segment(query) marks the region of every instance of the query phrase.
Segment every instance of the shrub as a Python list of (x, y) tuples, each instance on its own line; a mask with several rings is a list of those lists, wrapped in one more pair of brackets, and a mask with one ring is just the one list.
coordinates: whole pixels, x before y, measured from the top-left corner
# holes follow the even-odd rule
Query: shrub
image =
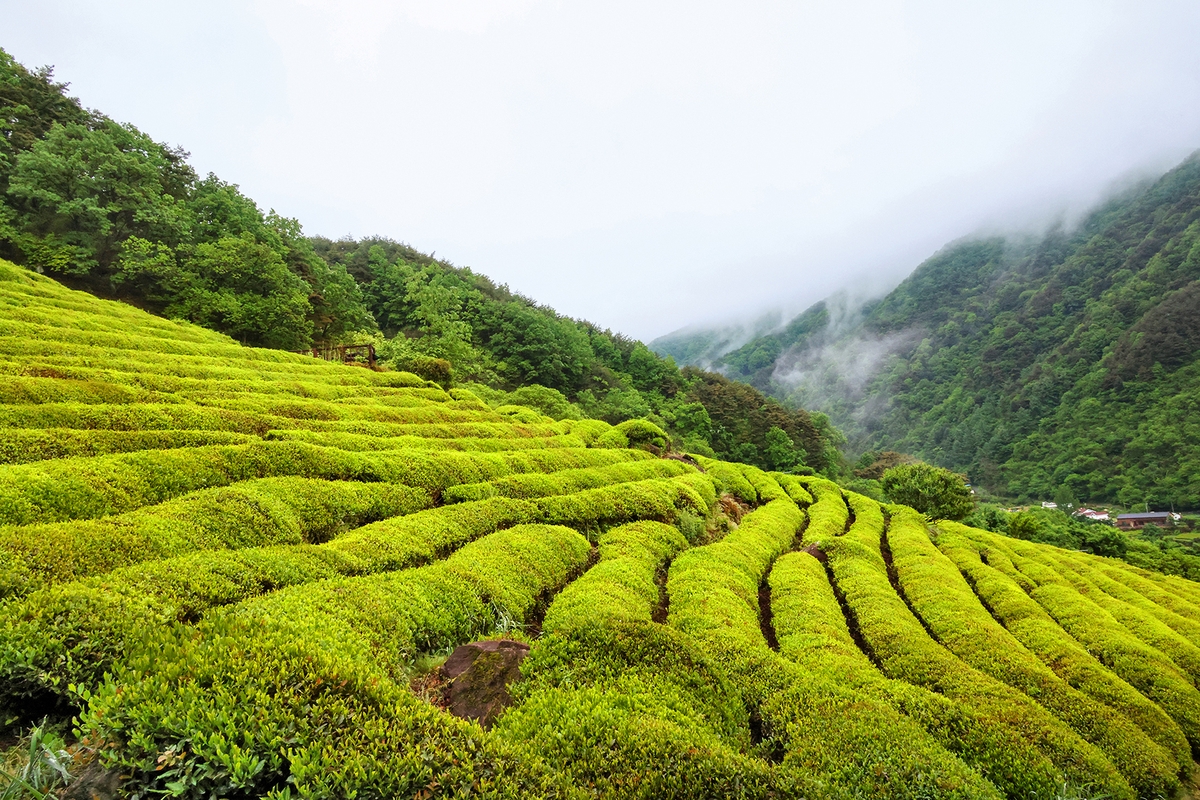
[(646, 460), (601, 467), (559, 471), (552, 473), (530, 473), (510, 476), (487, 482), (448, 487), (443, 494), (443, 502), (451, 503), (497, 496), (520, 498), (531, 498), (570, 494), (586, 489), (602, 487), (611, 484), (645, 479), (674, 477), (694, 472), (692, 468), (681, 462), (669, 460)]
[(790, 475), (775, 473), (773, 476), (790, 498), (798, 504), (806, 507), (810, 505), (814, 502), (814, 498), (802, 482), (802, 479), (794, 475)]
[[(1026, 694), (1072, 728), (1080, 737), (1098, 747), (1142, 797), (1167, 796), (1176, 789), (1178, 767), (1173, 758), (1128, 720), (1069, 686), (1034, 656), (988, 613), (952, 562), (937, 550), (921, 526), (894, 524), (887, 535), (897, 579), (909, 604), (936, 640), (970, 666)], [(1113, 794), (1125, 792), (1124, 781), (1116, 780), (1100, 753), (1091, 753), (1087, 771), (1098, 785), (1103, 775)]]
[[(805, 541), (820, 544), (830, 537), (839, 536), (844, 533), (849, 523), (849, 510), (840, 488), (832, 482), (816, 478), (804, 478), (800, 481), (808, 488), (815, 500), (808, 508), (808, 526), (804, 535)], [(882, 514), (879, 515), (880, 533), (882, 530)]]
[(160, 431), (80, 431), (65, 429), (0, 429), (0, 464), (14, 464), (69, 457), (103, 455), (148, 450), (249, 443), (253, 438), (244, 434), (221, 431), (164, 430)]
[[(396, 686), (392, 676), (403, 678), (405, 663), (422, 647), (442, 648), (484, 631), (507, 614), (519, 619), (530, 612), (542, 594), (562, 584), (586, 559), (590, 548), (579, 535), (561, 527), (521, 526), (480, 539), (440, 564), (382, 577), (323, 582), (319, 592), (284, 590), (240, 608), (232, 615), (204, 623), (194, 631), (158, 632), (137, 648), (113, 680), (85, 697), (89, 705), (80, 722), (84, 734), (115, 744), (107, 756), (133, 776), (126, 790), (255, 795), (289, 782), (307, 796), (343, 797), (370, 792), (381, 796), (414, 795), (432, 781), (475, 784), (485, 793), (498, 786), (514, 796), (546, 794), (555, 784), (505, 748), (488, 746), (476, 727), (450, 718)], [(423, 741), (421, 750), (394, 745), (406, 741)]]
[[(974, 724), (956, 732), (963, 758), (1009, 796), (1043, 796), (1053, 793), (1062, 781), (1060, 770), (1049, 756), (1063, 753), (1058, 744), (1064, 737), (1060, 724), (1016, 692), (966, 666), (935, 643), (890, 584), (887, 565), (881, 551), (881, 533), (871, 528), (853, 527), (846, 535), (822, 541), (819, 545), (827, 556), (834, 587), (842, 595), (875, 662), (885, 676), (936, 691), (966, 708)], [(923, 525), (914, 512), (892, 505), (892, 524)], [(1067, 751), (1072, 757), (1080, 753), (1067, 735)], [(1042, 753), (1043, 744), (1051, 752)]]
[(743, 753), (750, 743), (745, 711), (734, 688), (693, 640), (666, 627), (645, 621), (627, 623), (597, 617), (593, 623), (539, 639), (521, 668), (526, 679), (513, 688), (519, 703), (502, 716), (493, 732), (498, 739), (539, 753), (549, 766), (585, 793), (608, 797), (766, 798), (822, 795), (813, 781), (773, 769), (767, 761)]
[(187, 448), (88, 458), (76, 458), (24, 465), (0, 467), (0, 524), (20, 524), (89, 518), (125, 512), (200, 489), (254, 478), (289, 475), (340, 480), (393, 481), (437, 492), (451, 485), (481, 481), (518, 472), (531, 472), (605, 465), (651, 457), (635, 451), (559, 448), (515, 452), (481, 453), (434, 452), (411, 450), (352, 453), (295, 442), (262, 442), (239, 446)]
[(536, 509), (527, 503), (500, 498), (492, 500), (431, 509), (366, 525), (325, 544), (247, 548), (235, 551), (207, 551), (126, 567), (97, 578), (49, 587), (13, 603), (0, 625), (0, 709), (30, 720), (52, 710), (65, 712), (71, 707), (67, 687), (73, 683), (92, 690), (146, 632), (175, 621), (195, 621), (220, 608), (282, 588), (340, 576), (354, 576), (420, 566), (445, 557), (463, 545), (505, 527), (536, 521)]
[[(1019, 573), (1030, 586), (1030, 596), (1069, 634), (1086, 647), (1093, 656), (1162, 708), (1181, 728), (1194, 749), (1200, 739), (1200, 696), (1189, 677), (1163, 654), (1139, 640), (1102, 608), (1080, 594), (1055, 571), (1019, 554), (1034, 545), (966, 529), (973, 538), (980, 537), (987, 543), (990, 563), (1013, 574)], [(1004, 559), (991, 558), (994, 550), (1004, 554)]]
[(149, 508), (94, 520), (23, 526), (0, 530), (0, 550), (13, 554), (24, 564), (17, 587), (15, 578), (0, 582), (18, 594), (46, 585), (97, 575), (129, 564), (178, 556), (198, 550), (233, 549), (274, 544), (316, 543), (330, 539), (346, 528), (417, 511), (432, 504), (428, 492), (401, 485), (334, 482), (301, 478), (275, 478), (242, 482), (229, 487), (203, 490)]
[(963, 476), (942, 468), (923, 463), (896, 465), (887, 470), (882, 477), (883, 490), (892, 502), (909, 506), (932, 518), (956, 520), (967, 516), (974, 509), (974, 501)]
[(801, 517), (789, 500), (779, 499), (749, 514), (739, 528), (720, 542), (683, 553), (672, 565), (668, 585), (671, 601), (669, 621), (701, 642), (743, 689), (743, 695), (753, 714), (761, 718), (765, 736), (783, 755), (783, 765), (792, 774), (815, 774), (824, 782), (866, 796), (906, 798), (927, 797), (998, 797), (988, 784), (927, 738), (922, 730), (889, 707), (843, 689), (838, 683), (856, 672), (829, 679), (810, 670), (801, 671), (769, 649), (758, 626), (758, 588), (773, 557), (793, 540)]
[[(1200, 626), (1146, 601), (1139, 596), (1100, 574), (1095, 574), (1076, 557), (1056, 553), (1042, 555), (1038, 561), (1058, 570), (1077, 591), (1107, 611), (1139, 639), (1164, 654), (1189, 675), (1200, 676), (1200, 650), (1191, 638), (1200, 638)], [(1175, 628), (1182, 628), (1192, 635), (1186, 635)]]
[(569, 494), (541, 498), (531, 501), (537, 506), (539, 517), (549, 523), (572, 525), (594, 537), (609, 526), (640, 520), (655, 520), (673, 523), (681, 511), (685, 511), (706, 516), (714, 500), (710, 483), (702, 475), (691, 475), (672, 479), (655, 479), (610, 485)]
[(728, 493), (751, 505), (757, 505), (759, 500), (758, 491), (748, 479), (743, 471), (737, 465), (700, 456), (693, 456), (702, 469), (711, 477), (719, 493)]
[(656, 575), (665, 563), (687, 547), (687, 541), (675, 527), (661, 523), (644, 521), (632, 523), (614, 529), (599, 537), (599, 563), (559, 594), (548, 609), (542, 628), (548, 632), (604, 622), (651, 621), (653, 609), (659, 602), (659, 589), (655, 582)]
[[(1025, 646), (1072, 686), (1090, 697), (1115, 709), (1134, 723), (1168, 752), (1178, 764), (1185, 764), (1191, 749), (1181, 729), (1166, 713), (1093, 657), (1080, 643), (1064, 631), (1013, 578), (981, 560), (984, 546), (963, 535), (966, 528), (955, 523), (941, 522), (937, 542), (939, 549), (955, 562), (993, 616)], [(1001, 553), (989, 553), (989, 563), (1004, 561)]]
[(34, 405), (0, 405), (0, 426), (7, 428), (105, 430), (128, 432), (143, 432), (184, 429), (189, 430), (226, 431), (248, 434), (263, 435), (272, 427), (289, 424), (290, 420), (176, 403), (141, 403), (134, 405), (116, 405), (100, 403), (56, 403)]

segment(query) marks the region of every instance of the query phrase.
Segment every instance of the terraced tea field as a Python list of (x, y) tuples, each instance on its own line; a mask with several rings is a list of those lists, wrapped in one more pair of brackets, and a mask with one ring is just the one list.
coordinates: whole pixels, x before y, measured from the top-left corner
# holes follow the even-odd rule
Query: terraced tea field
[[(11, 728), (75, 717), (81, 771), (134, 797), (617, 797), (1154, 798), (1174, 795), (1200, 741), (1200, 586), (1116, 562), (1005, 538), (848, 493), (829, 481), (662, 453), (664, 439), (646, 422), (556, 421), (521, 407), (490, 408), (469, 392), (443, 389), (405, 373), (379, 372), (239, 345), (225, 337), (65, 289), (50, 280), (0, 262), (0, 720)], [(458, 645), (489, 637), (530, 643), (507, 708), (484, 727), (448, 712), (434, 666)]]

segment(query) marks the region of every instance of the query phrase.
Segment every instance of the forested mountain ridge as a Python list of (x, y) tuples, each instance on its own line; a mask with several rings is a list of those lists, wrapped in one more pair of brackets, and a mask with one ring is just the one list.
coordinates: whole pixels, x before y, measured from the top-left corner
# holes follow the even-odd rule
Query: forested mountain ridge
[(387, 364), (446, 381), (467, 382), (496, 403), (528, 405), (560, 418), (589, 416), (614, 422), (645, 417), (666, 429), (678, 447), (775, 469), (807, 468), (837, 474), (840, 436), (822, 416), (812, 417), (715, 374), (680, 369), (641, 343), (586, 322), (569, 319), (479, 275), (388, 239), (332, 241), (304, 235), (299, 221), (261, 210), (252, 199), (212, 174), (202, 179), (188, 164), (186, 151), (158, 143), (133, 126), (84, 108), (46, 68), (31, 72), (0, 49), (0, 256), (102, 297), (122, 300), (164, 316), (190, 321), (231, 336), (242, 343), (294, 351), (342, 343), (374, 342)]
[(1200, 249), (1200, 157), (1194, 155), (1159, 180), (1131, 190), (1096, 209), (1074, 230), (1057, 228), (1041, 236), (975, 239), (956, 242), (927, 260), (891, 293), (862, 309), (857, 320), (832, 329), (827, 303), (818, 303), (777, 332), (756, 339), (716, 360), (716, 368), (780, 398), (827, 412), (858, 450), (898, 449), (967, 473), (973, 480), (1000, 492), (1030, 499), (1051, 497), (1065, 488), (1079, 500), (1194, 507), (1200, 502)]

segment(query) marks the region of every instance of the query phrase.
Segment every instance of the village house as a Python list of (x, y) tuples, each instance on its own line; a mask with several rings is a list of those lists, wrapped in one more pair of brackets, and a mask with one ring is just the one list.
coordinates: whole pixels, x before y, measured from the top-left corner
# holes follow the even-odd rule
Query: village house
[(1116, 526), (1122, 530), (1138, 530), (1150, 525), (1161, 527), (1168, 527), (1175, 521), (1173, 515), (1168, 512), (1146, 512), (1140, 513), (1119, 514), (1116, 519)]

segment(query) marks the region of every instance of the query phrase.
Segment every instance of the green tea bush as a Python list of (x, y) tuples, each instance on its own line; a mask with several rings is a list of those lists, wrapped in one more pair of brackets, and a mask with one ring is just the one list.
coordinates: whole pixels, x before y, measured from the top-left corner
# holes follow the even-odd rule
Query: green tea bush
[[(1141, 797), (1167, 796), (1176, 790), (1178, 766), (1167, 751), (1157, 745), (1138, 727), (1106, 706), (1073, 689), (1040, 661), (990, 615), (954, 565), (933, 544), (922, 527), (896, 523), (887, 534), (897, 578), (914, 612), (939, 643), (972, 667), (1020, 691), (1070, 726), (1079, 736), (1097, 746)], [(1094, 777), (1104, 774), (1105, 763), (1088, 765)]]
[[(302, 478), (269, 478), (195, 492), (177, 499), (129, 513), (92, 520), (0, 528), (0, 550), (15, 555), (25, 566), (17, 594), (46, 585), (96, 575), (130, 564), (182, 555), (196, 550), (235, 549), (265, 545), (325, 542), (347, 528), (424, 509), (432, 503), (428, 491), (390, 483), (334, 482)], [(11, 588), (16, 581), (11, 578), (0, 583)]]
[[(856, 643), (821, 562), (808, 552), (786, 554), (776, 561), (769, 577), (774, 626), (781, 654), (803, 671), (802, 687), (781, 694), (768, 705), (767, 715), (786, 720), (787, 738), (792, 744), (786, 759), (804, 769), (832, 775), (834, 785), (858, 787), (862, 796), (927, 796), (1002, 797), (986, 779), (959, 759), (972, 759), (979, 747), (960, 732), (976, 728), (969, 713), (948, 699), (910, 684), (885, 678)], [(938, 719), (927, 732), (921, 721)]]
[[(471, 787), (472, 793), (483, 798), (572, 797), (569, 789), (526, 754), (486, 736), (478, 726), (443, 713), (367, 665), (310, 646), (292, 630), (256, 630), (243, 620), (226, 618), (192, 631), (159, 632), (140, 645), (112, 683), (84, 696), (89, 706), (80, 723), (88, 735), (109, 743), (101, 757), (104, 764), (129, 776), (124, 790), (190, 797), (287, 795), (288, 791), (326, 800), (350, 797), (417, 797), (434, 785)], [(398, 742), (421, 742), (420, 747), (397, 747)]]
[(609, 620), (600, 612), (590, 624), (539, 639), (522, 665), (525, 680), (513, 686), (518, 703), (501, 717), (492, 734), (498, 739), (532, 753), (586, 796), (625, 798), (731, 798), (826, 797), (826, 791), (809, 778), (788, 774), (749, 753), (750, 737), (744, 709), (733, 686), (691, 639), (661, 624)]
[(569, 494), (539, 498), (531, 501), (538, 509), (539, 518), (549, 523), (570, 525), (595, 536), (606, 527), (633, 521), (648, 520), (674, 522), (682, 511), (706, 517), (716, 497), (711, 484), (704, 475), (694, 474), (671, 479), (654, 479), (616, 484)]
[[(820, 543), (829, 538), (842, 535), (845, 531), (849, 521), (849, 507), (840, 489), (830, 482), (819, 480), (810, 480), (807, 485), (815, 500), (808, 508), (808, 527), (805, 532), (805, 541)], [(877, 503), (875, 515), (868, 514), (873, 521), (877, 515), (878, 530), (881, 534), (883, 527), (883, 518)]]
[(519, 501), (500, 499), (435, 508), (366, 525), (324, 544), (249, 548), (233, 551), (206, 551), (122, 568), (100, 577), (44, 588), (12, 604), (0, 625), (0, 709), (32, 720), (30, 709), (70, 709), (70, 684), (93, 689), (146, 632), (175, 621), (198, 621), (211, 611), (279, 589), (334, 577), (362, 575), (420, 566), (444, 558), (467, 543), (505, 527), (536, 521), (536, 507)]
[(1188, 675), (1163, 654), (1139, 640), (1105, 610), (1077, 592), (1066, 579), (1053, 570), (1018, 554), (1036, 546), (1010, 539), (985, 534), (990, 550), (999, 550), (1009, 557), (1007, 561), (992, 559), (1000, 569), (1009, 565), (1033, 585), (1029, 594), (1063, 629), (1087, 648), (1089, 652), (1148, 698), (1158, 704), (1181, 728), (1194, 749), (1200, 741), (1200, 696)]
[(758, 588), (773, 558), (793, 541), (803, 517), (788, 498), (773, 501), (744, 518), (740, 527), (719, 543), (684, 552), (672, 564), (668, 587), (671, 601), (669, 622), (703, 643), (742, 688), (745, 701), (761, 719), (765, 733), (783, 754), (783, 765), (799, 774), (817, 774), (823, 781), (862, 796), (902, 798), (939, 797), (999, 797), (986, 781), (936, 744), (920, 728), (888, 706), (844, 689), (835, 678), (800, 670), (769, 649), (759, 627)]
[(0, 404), (10, 405), (27, 404), (61, 403), (129, 404), (155, 401), (159, 399), (155, 394), (138, 388), (122, 386), (100, 381), (67, 379), (51, 377), (0, 375)]
[[(967, 761), (996, 786), (1010, 796), (1051, 796), (1063, 780), (1057, 759), (1062, 759), (1064, 771), (1079, 763), (1087, 763), (1087, 745), (1055, 719), (1014, 690), (970, 668), (934, 642), (889, 582), (888, 569), (881, 552), (881, 536), (873, 529), (853, 527), (847, 534), (818, 543), (827, 556), (835, 585), (852, 612), (864, 642), (882, 672), (888, 677), (933, 690), (975, 711), (975, 751)], [(892, 524), (924, 526), (921, 516), (892, 505)]]
[(224, 431), (260, 435), (266, 434), (271, 428), (294, 423), (289, 420), (175, 403), (139, 403), (135, 405), (124, 405), (72, 403), (48, 403), (37, 405), (0, 405), (0, 428), (105, 430), (131, 432), (174, 430), (193, 430)]
[(738, 466), (748, 481), (753, 487), (760, 502), (765, 503), (778, 499), (789, 498), (788, 494), (776, 480), (774, 476), (757, 467), (747, 464), (739, 464)]
[[(1092, 698), (1111, 707), (1133, 722), (1171, 755), (1178, 764), (1185, 764), (1190, 752), (1190, 746), (1181, 729), (1163, 710), (1098, 661), (1076, 640), (1064, 631), (1042, 607), (1011, 577), (982, 560), (986, 547), (961, 534), (966, 528), (955, 523), (939, 522), (937, 542), (939, 549), (955, 563), (995, 618), (1067, 683)], [(1002, 554), (989, 552), (989, 562), (1003, 561)]]
[(564, 419), (559, 422), (568, 433), (582, 437), (590, 446), (594, 446), (599, 438), (605, 434), (612, 426), (601, 420), (588, 419), (578, 420)]
[(553, 435), (542, 437), (530, 437), (517, 435), (478, 437), (431, 437), (420, 435), (388, 437), (379, 437), (333, 432), (319, 432), (297, 429), (296, 430), (272, 431), (265, 437), (271, 440), (302, 441), (321, 446), (360, 452), (379, 450), (415, 449), (428, 450), (455, 450), (471, 452), (498, 452), (508, 450), (538, 449), (558, 447), (584, 448), (588, 444), (580, 437), (569, 435)]
[(357, 472), (350, 460), (333, 452), (299, 444), (264, 442), (247, 445), (187, 448), (106, 456), (72, 458), (32, 464), (0, 467), (0, 523), (25, 525), (32, 523), (91, 518), (128, 511), (206, 487), (219, 486), (253, 478), (292, 474), (331, 478), (351, 478)]
[(544, 424), (553, 422), (552, 418), (548, 417), (533, 409), (522, 406), (512, 405), (501, 405), (494, 409), (494, 412), (502, 417), (506, 418), (518, 423), (527, 424)]
[(815, 499), (798, 477), (794, 475), (778, 473), (772, 473), (772, 475), (793, 501), (802, 506), (806, 507), (812, 504)]
[(659, 599), (659, 590), (655, 582), (656, 572), (669, 560), (688, 546), (687, 541), (675, 527), (663, 523), (643, 521), (629, 524), (611, 530), (598, 538), (599, 562), (557, 596), (549, 608), (542, 625), (543, 631), (552, 632), (593, 624), (600, 618), (606, 621), (651, 621), (653, 610)]
[[(1146, 601), (1131, 591), (1123, 598), (1113, 596), (1112, 592), (1120, 593), (1123, 587), (1102, 575), (1095, 575), (1067, 554), (1045, 553), (1037, 561), (1059, 571), (1077, 591), (1107, 611), (1139, 639), (1164, 654), (1195, 680), (1200, 677), (1200, 650), (1190, 637), (1176, 630), (1177, 625), (1189, 630), (1195, 635), (1200, 631), (1200, 626), (1183, 619)], [(1106, 581), (1110, 591), (1103, 590), (1099, 585)], [(1162, 616), (1175, 620), (1175, 625), (1169, 624)]]
[(431, 509), (408, 516), (385, 520), (358, 528), (328, 543), (324, 547), (353, 559), (362, 565), (363, 573), (401, 569), (423, 564), (446, 555), (470, 541), (505, 527), (540, 520), (538, 509), (532, 503), (504, 498), (491, 499)]
[[(260, 793), (288, 781), (310, 796), (345, 797), (364, 791), (414, 794), (434, 779), (465, 775), (469, 785), (488, 751), (477, 738), (473, 744), (456, 741), (472, 728), (392, 690), (417, 652), (446, 648), (485, 631), (506, 619), (524, 620), (544, 595), (562, 584), (585, 563), (591, 548), (581, 536), (562, 527), (520, 526), (479, 539), (439, 564), (385, 576), (320, 582), (301, 591), (288, 589), (237, 607), (229, 617), (202, 624), (196, 631), (154, 635), (136, 650), (113, 681), (86, 695), (88, 710), (80, 721), (85, 733), (117, 744), (114, 754), (143, 790), (171, 789), (172, 781), (183, 780), (188, 794)], [(519, 764), (511, 774), (483, 773), (480, 790), (502, 780), (503, 796), (520, 796), (520, 791), (545, 791), (545, 785), (523, 786)], [(416, 735), (426, 744), (423, 755), (394, 745)], [(159, 756), (166, 750), (178, 756), (165, 775)], [(229, 708), (233, 697), (256, 698), (261, 701)], [(393, 737), (386, 748), (370, 743), (379, 734)], [(331, 725), (349, 727), (330, 742)]]
[(462, 453), (451, 451), (387, 451), (353, 453), (296, 442), (267, 441), (238, 446), (186, 448), (87, 458), (73, 458), (24, 465), (0, 466), (0, 524), (19, 524), (91, 518), (132, 510), (200, 489), (254, 478), (289, 475), (340, 480), (393, 481), (438, 492), (448, 486), (486, 480), (518, 472), (533, 472), (607, 465), (651, 457), (637, 451), (560, 448), (498, 453)]
[(1126, 587), (1152, 603), (1155, 607), (1168, 612), (1176, 619), (1182, 618), (1194, 623), (1200, 622), (1200, 611), (1195, 604), (1182, 597), (1178, 592), (1172, 591), (1148, 575), (1124, 565), (1116, 564), (1106, 560), (1093, 565), (1094, 570), (1102, 574), (1116, 584)]
[(670, 441), (666, 433), (651, 421), (640, 419), (622, 421), (595, 441), (595, 446), (605, 447), (646, 449), (656, 453), (664, 453), (669, 449)]
[(486, 482), (448, 487), (443, 493), (443, 502), (451, 503), (497, 496), (520, 498), (532, 498), (575, 493), (585, 489), (601, 487), (616, 483), (657, 478), (665, 478), (694, 473), (693, 469), (682, 462), (671, 460), (647, 460), (602, 467), (560, 471), (552, 473), (526, 473)]
[(301, 440), (320, 445), (355, 451), (396, 449), (387, 445), (389, 440), (411, 439), (417, 437), (422, 439), (491, 438), (499, 439), (552, 437), (566, 434), (565, 427), (560, 424), (548, 425), (520, 425), (501, 422), (417, 423), (412, 424), (392, 423), (303, 421), (293, 423), (288, 430), (271, 430), (266, 438)]
[(777, 499), (744, 517), (739, 527), (717, 543), (688, 550), (678, 556), (671, 565), (667, 587), (670, 600), (669, 623), (680, 631), (702, 640), (712, 636), (714, 629), (741, 646), (766, 645), (758, 621), (758, 590), (772, 562), (793, 543), (804, 519), (803, 514), (790, 499)]
[(758, 492), (738, 465), (720, 461), (702, 456), (693, 455), (693, 457), (704, 471), (711, 477), (718, 493), (728, 493), (753, 506), (758, 504), (759, 500)]
[(240, 604), (231, 611), (240, 616), (304, 630), (307, 644), (384, 667), (394, 678), (401, 678), (418, 653), (436, 652), (487, 633), (503, 621), (525, 622), (546, 593), (559, 587), (585, 565), (591, 549), (585, 538), (561, 526), (519, 525), (479, 538), (451, 554), (446, 560), (423, 567), (374, 576), (338, 579), (278, 591)]
[(157, 431), (109, 431), (57, 429), (0, 429), (0, 464), (14, 464), (69, 457), (103, 455), (147, 450), (218, 445), (244, 444), (257, 439), (248, 435), (222, 431), (165, 430)]

